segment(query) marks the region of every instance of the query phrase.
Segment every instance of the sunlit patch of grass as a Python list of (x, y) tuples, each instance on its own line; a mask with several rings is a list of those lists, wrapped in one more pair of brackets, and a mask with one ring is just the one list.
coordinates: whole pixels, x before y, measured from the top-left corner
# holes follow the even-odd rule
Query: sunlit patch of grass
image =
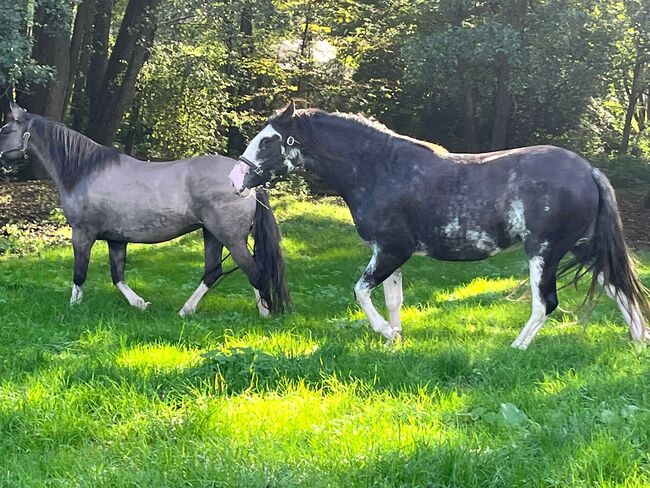
[[(195, 316), (181, 320), (176, 313), (194, 289), (202, 273), (202, 243), (198, 233), (158, 246), (131, 245), (126, 280), (152, 304), (145, 312), (130, 308), (111, 283), (105, 244), (94, 248), (83, 304), (71, 310), (68, 304), (72, 267), (71, 249), (54, 247), (20, 257), (0, 257), (0, 486), (316, 486), (649, 486), (647, 454), (650, 448), (650, 349), (630, 345), (620, 312), (603, 296), (590, 318), (580, 322), (581, 314), (555, 312), (526, 353), (509, 347), (530, 314), (530, 299), (510, 300), (508, 294), (527, 274), (525, 257), (519, 248), (479, 263), (446, 263), (416, 257), (404, 265), (404, 342), (391, 349), (373, 332), (354, 301), (353, 287), (370, 258), (370, 250), (359, 240), (345, 207), (328, 199), (315, 203), (290, 197), (274, 203), (285, 239), (286, 259), (295, 306), (292, 314), (270, 319), (259, 318), (247, 279), (238, 272), (227, 277), (204, 299)], [(583, 291), (560, 290), (560, 304), (570, 310), (579, 306)], [(641, 253), (643, 281), (648, 285), (650, 255)], [(372, 296), (379, 310), (385, 313), (381, 288)]]
[(467, 283), (455, 288), (451, 291), (442, 291), (434, 294), (434, 299), (438, 301), (455, 301), (464, 300), (468, 298), (484, 295), (497, 294), (508, 291), (512, 291), (520, 281), (513, 278), (489, 279), (482, 277), (478, 277)]

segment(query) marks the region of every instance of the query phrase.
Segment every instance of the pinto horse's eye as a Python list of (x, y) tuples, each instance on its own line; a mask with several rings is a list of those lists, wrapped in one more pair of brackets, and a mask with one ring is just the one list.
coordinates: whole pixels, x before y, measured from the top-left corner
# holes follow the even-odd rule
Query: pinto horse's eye
[(272, 139), (268, 137), (264, 137), (260, 142), (260, 146), (264, 147), (265, 146), (269, 144), (271, 140)]

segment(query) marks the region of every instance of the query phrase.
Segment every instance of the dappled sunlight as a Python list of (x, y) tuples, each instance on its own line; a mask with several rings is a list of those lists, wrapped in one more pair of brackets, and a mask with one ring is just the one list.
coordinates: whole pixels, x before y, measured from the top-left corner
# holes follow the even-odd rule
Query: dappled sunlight
[(512, 291), (520, 282), (513, 278), (491, 279), (482, 277), (478, 277), (466, 284), (458, 286), (451, 291), (446, 290), (439, 292), (435, 292), (433, 296), (436, 301), (456, 301), (478, 296), (485, 295), (499, 294), (508, 291)]
[(120, 367), (133, 369), (145, 374), (149, 372), (168, 371), (172, 370), (181, 371), (195, 365), (200, 359), (200, 352), (197, 350), (187, 350), (165, 344), (149, 344), (145, 345), (138, 345), (132, 348), (124, 350), (117, 354), (115, 358), (115, 364)]

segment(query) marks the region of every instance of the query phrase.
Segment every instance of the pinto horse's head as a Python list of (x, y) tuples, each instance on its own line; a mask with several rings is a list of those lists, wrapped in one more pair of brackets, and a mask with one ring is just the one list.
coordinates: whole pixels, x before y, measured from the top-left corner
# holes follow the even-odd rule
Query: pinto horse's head
[(11, 111), (6, 118), (6, 122), (0, 129), (0, 163), (4, 166), (9, 166), (25, 157), (30, 136), (29, 128), (30, 124), (26, 112), (19, 106), (12, 101), (10, 105)]
[(251, 141), (230, 174), (229, 177), (237, 193), (245, 197), (249, 194), (248, 190), (275, 180), (291, 172), (296, 166), (300, 159), (299, 143), (290, 133), (295, 110), (294, 102), (292, 100), (287, 107), (274, 117), (268, 123)]

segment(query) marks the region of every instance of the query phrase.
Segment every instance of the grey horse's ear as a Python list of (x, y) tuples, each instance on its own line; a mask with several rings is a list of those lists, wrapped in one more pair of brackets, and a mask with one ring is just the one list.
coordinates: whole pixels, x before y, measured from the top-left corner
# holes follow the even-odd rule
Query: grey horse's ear
[(278, 118), (280, 120), (286, 120), (292, 118), (294, 114), (295, 110), (295, 103), (293, 99), (292, 99), (285, 109), (283, 111)]
[(10, 106), (11, 114), (14, 120), (18, 121), (21, 120), (25, 113), (25, 110), (21, 108), (18, 104), (14, 102), (10, 102)]

